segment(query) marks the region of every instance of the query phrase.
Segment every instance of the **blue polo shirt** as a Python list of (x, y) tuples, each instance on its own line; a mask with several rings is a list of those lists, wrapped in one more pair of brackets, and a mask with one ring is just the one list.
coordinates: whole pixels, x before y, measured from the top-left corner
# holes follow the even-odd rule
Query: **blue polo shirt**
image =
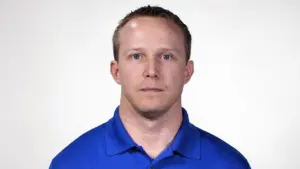
[(145, 152), (142, 147), (136, 144), (131, 138), (124, 127), (120, 119), (119, 112), (119, 106), (115, 110), (114, 115), (110, 120), (91, 130), (85, 133), (76, 139), (59, 153), (52, 161), (50, 165), (50, 169), (250, 169), (250, 166), (244, 156), (231, 146), (215, 136), (205, 131), (198, 128), (189, 122), (188, 114), (186, 110), (182, 107), (183, 117), (183, 121), (179, 130), (172, 143), (155, 159), (151, 159)]

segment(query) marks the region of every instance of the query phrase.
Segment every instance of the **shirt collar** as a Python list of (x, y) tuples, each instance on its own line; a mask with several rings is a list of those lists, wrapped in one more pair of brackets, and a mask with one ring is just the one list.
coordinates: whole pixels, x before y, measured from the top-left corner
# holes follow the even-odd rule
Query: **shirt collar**
[(121, 153), (127, 150), (136, 146), (137, 146), (131, 138), (125, 128), (120, 118), (119, 113), (119, 106), (115, 109), (113, 119), (112, 117), (108, 123), (108, 124), (105, 137), (106, 146), (106, 150), (108, 155), (113, 155)]
[(188, 115), (186, 109), (182, 108), (183, 116), (183, 121), (179, 130), (176, 135), (172, 144), (171, 144), (173, 151), (182, 155), (183, 156), (188, 158), (199, 159), (201, 158), (201, 134), (197, 127), (190, 123)]
[[(181, 126), (179, 130), (174, 139), (173, 143), (171, 143), (170, 147), (174, 152), (178, 153), (183, 156), (189, 158), (200, 159), (201, 145), (201, 136), (199, 130), (189, 122), (188, 112), (182, 107), (183, 117), (183, 121)], [(119, 106), (115, 109), (113, 118), (109, 122), (107, 126), (105, 141), (106, 141), (106, 150), (108, 155), (115, 155), (126, 151), (134, 147), (138, 146), (131, 138), (122, 123), (119, 114)]]

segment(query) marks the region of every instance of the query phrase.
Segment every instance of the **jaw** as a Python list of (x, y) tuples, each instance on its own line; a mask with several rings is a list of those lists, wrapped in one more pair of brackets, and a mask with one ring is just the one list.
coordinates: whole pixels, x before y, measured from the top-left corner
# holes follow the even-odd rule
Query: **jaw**
[(181, 100), (180, 95), (178, 99), (178, 97), (173, 97), (173, 99), (170, 99), (171, 96), (168, 96), (166, 92), (156, 93), (147, 93), (139, 92), (134, 94), (137, 96), (132, 98), (130, 94), (122, 93), (120, 106), (121, 106), (124, 111), (130, 111), (130, 114), (136, 114), (133, 116), (138, 116), (151, 121), (156, 120), (163, 116), (170, 111), (171, 108), (175, 106), (181, 109)]

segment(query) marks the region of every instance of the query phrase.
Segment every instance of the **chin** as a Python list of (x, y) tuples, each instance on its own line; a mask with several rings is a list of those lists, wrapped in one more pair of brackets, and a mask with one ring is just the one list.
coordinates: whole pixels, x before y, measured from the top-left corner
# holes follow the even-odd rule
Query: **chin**
[(139, 114), (143, 117), (148, 119), (153, 120), (157, 119), (162, 116), (167, 112), (170, 107), (165, 104), (154, 104), (150, 102), (149, 104), (139, 104), (133, 105), (133, 106)]
[(172, 104), (172, 102), (168, 102), (171, 100), (166, 98), (154, 96), (130, 97), (132, 95), (124, 95), (129, 104), (134, 108), (139, 115), (147, 119), (152, 120), (158, 119), (158, 118), (162, 116), (171, 108)]

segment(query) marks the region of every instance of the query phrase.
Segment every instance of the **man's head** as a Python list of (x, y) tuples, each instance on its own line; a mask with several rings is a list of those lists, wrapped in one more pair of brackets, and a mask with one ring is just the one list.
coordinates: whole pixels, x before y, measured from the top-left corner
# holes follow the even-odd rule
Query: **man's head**
[(122, 96), (121, 97), (121, 104), (126, 104), (131, 106), (139, 112), (144, 117), (151, 119), (155, 119), (161, 116), (175, 104), (181, 104), (181, 94), (184, 86), (190, 79), (193, 73), (193, 62), (189, 60), (191, 51), (191, 36), (187, 27), (176, 15), (169, 11), (160, 7), (144, 6), (130, 13), (123, 18), (115, 31), (113, 38), (114, 60), (111, 64), (111, 72), (116, 82), (121, 85)]
[(120, 48), (119, 35), (120, 29), (121, 29), (130, 21), (135, 18), (140, 17), (151, 17), (165, 19), (175, 23), (181, 30), (184, 36), (184, 41), (186, 56), (186, 58), (187, 62), (190, 58), (191, 50), (191, 44), (192, 38), (187, 26), (185, 25), (177, 15), (168, 10), (158, 6), (151, 6), (147, 5), (149, 6), (144, 6), (139, 8), (134, 11), (131, 12), (124, 17), (119, 23), (119, 24), (115, 30), (113, 36), (113, 50), (114, 58), (117, 62), (119, 59), (119, 46)]

